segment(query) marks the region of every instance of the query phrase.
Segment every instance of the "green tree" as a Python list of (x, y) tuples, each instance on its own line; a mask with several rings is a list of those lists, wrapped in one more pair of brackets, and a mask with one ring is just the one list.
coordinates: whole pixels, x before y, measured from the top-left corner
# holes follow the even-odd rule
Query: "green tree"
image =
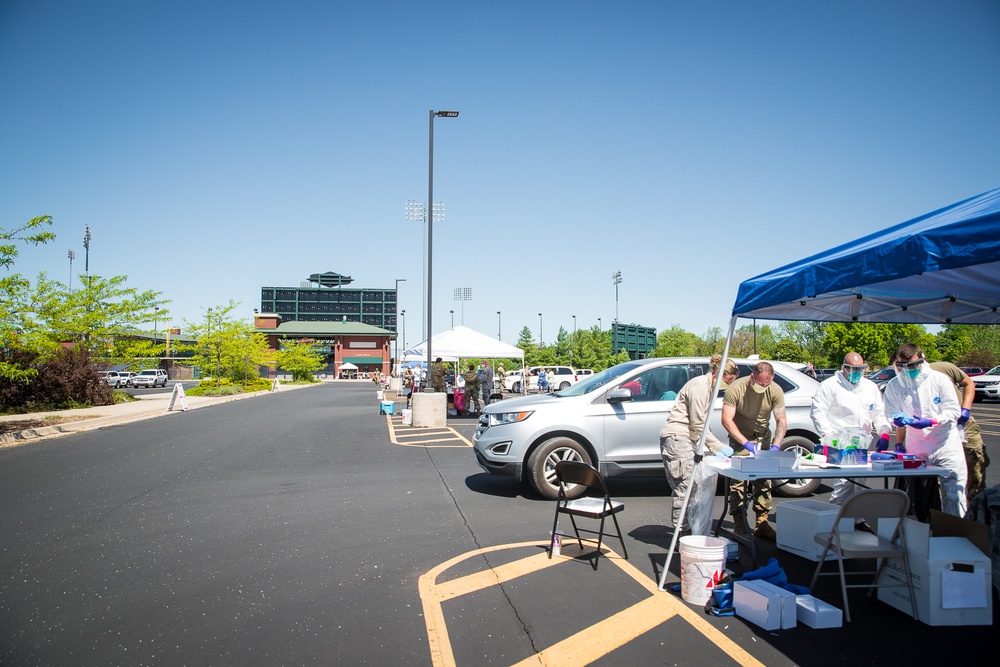
[[(38, 332), (24, 327), (26, 314), (23, 309), (30, 301), (30, 283), (19, 274), (12, 274), (0, 278), (0, 349), (12, 351), (25, 350), (32, 352), (38, 351), (38, 340), (33, 340)], [(0, 227), (0, 266), (8, 270), (13, 266), (18, 254), (18, 242), (35, 245), (44, 244), (55, 239), (55, 234), (46, 229), (52, 224), (52, 216), (39, 216), (18, 227), (8, 230)], [(0, 358), (0, 377), (17, 382), (27, 382), (37, 375), (37, 368), (25, 366)], [(46, 345), (46, 352), (50, 354), (56, 349)]]
[(827, 354), (828, 365), (836, 366), (840, 364), (847, 353), (852, 351), (860, 353), (871, 367), (879, 367), (887, 365), (892, 354), (904, 343), (915, 343), (921, 347), (930, 362), (939, 358), (933, 335), (928, 333), (922, 325), (914, 324), (895, 324), (849, 323), (834, 322), (828, 325), (823, 346)]
[(656, 357), (670, 357), (697, 356), (700, 342), (698, 336), (685, 330), (677, 325), (673, 325), (668, 329), (662, 331), (658, 334), (656, 348), (651, 356)]
[(726, 338), (721, 328), (717, 327), (710, 327), (700, 339), (701, 341), (698, 351), (698, 356), (711, 356), (717, 353), (721, 353), (724, 349)]
[(314, 344), (288, 340), (284, 340), (276, 356), (277, 365), (281, 368), (291, 372), (295, 380), (312, 380), (312, 373), (324, 367), (324, 357), (313, 349)]

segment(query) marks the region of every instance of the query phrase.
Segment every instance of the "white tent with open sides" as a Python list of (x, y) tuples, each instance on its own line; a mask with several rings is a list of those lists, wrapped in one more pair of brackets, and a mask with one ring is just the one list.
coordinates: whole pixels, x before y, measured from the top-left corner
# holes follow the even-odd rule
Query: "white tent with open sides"
[[(458, 326), (433, 336), (431, 349), (434, 358), (440, 357), (444, 360), (458, 361), (464, 358), (519, 359), (524, 366), (524, 353), (521, 349), (466, 327)], [(426, 360), (427, 346), (426, 340), (408, 349), (403, 353), (403, 361)]]

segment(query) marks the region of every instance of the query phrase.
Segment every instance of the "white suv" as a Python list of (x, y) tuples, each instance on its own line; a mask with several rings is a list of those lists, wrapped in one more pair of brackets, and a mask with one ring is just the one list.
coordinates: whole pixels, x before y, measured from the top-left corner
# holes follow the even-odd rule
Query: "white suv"
[(132, 378), (132, 383), (136, 388), (141, 387), (154, 388), (159, 385), (165, 387), (168, 379), (167, 374), (163, 369), (143, 369), (137, 375)]
[[(709, 358), (654, 358), (623, 363), (587, 377), (559, 393), (535, 395), (509, 399), (487, 406), (480, 418), (473, 445), (479, 466), (491, 474), (529, 481), (538, 492), (548, 498), (556, 498), (555, 465), (560, 460), (577, 460), (596, 466), (604, 476), (664, 476), (658, 434), (675, 402), (675, 395), (690, 378), (707, 373)], [(780, 447), (810, 453), (819, 441), (810, 416), (811, 400), (819, 385), (814, 379), (780, 362), (773, 362), (776, 382), (786, 394), (787, 433)], [(791, 481), (775, 492), (792, 497), (811, 494), (819, 485), (819, 479)], [(724, 442), (728, 437), (721, 425), (722, 401), (717, 399), (711, 421), (712, 432)], [(735, 359), (742, 375), (748, 375), (756, 361)]]

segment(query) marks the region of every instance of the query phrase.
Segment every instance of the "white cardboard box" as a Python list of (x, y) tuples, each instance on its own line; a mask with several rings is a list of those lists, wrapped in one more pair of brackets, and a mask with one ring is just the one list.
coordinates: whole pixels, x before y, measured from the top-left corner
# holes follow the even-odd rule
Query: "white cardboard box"
[(795, 451), (779, 451), (764, 450), (757, 452), (757, 459), (774, 459), (778, 462), (779, 470), (789, 470), (793, 469), (796, 461), (796, 455)]
[(772, 457), (738, 456), (733, 456), (731, 459), (731, 465), (732, 469), (744, 472), (779, 472), (779, 466), (778, 459)]
[(800, 595), (796, 597), (797, 620), (814, 629), (837, 628), (842, 627), (842, 620), (843, 614), (842, 610), (810, 595)]
[[(777, 547), (815, 562), (819, 561), (823, 547), (814, 541), (815, 534), (832, 530), (837, 515), (840, 509), (838, 505), (812, 500), (797, 500), (777, 503), (776, 516)], [(841, 531), (854, 531), (853, 519), (843, 519), (840, 524)], [(830, 553), (825, 560), (835, 560), (836, 556)]]
[(791, 592), (762, 580), (734, 581), (734, 605), (736, 614), (768, 630), (795, 628), (797, 620), (796, 596)]
[[(963, 625), (992, 625), (991, 560), (965, 537), (930, 537), (930, 525), (907, 518), (904, 522), (904, 531), (919, 620), (932, 626)], [(908, 614), (911, 613), (909, 589), (902, 587), (878, 588), (878, 599)], [(889, 559), (879, 583), (888, 581), (905, 583), (901, 558)], [(880, 524), (879, 534), (885, 533)]]

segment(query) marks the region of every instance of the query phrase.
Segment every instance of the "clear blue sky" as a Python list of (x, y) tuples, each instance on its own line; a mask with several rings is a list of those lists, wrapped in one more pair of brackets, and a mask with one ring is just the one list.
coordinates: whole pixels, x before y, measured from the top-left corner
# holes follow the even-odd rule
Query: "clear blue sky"
[(675, 324), (698, 334), (727, 324), (739, 282), (760, 273), (1000, 185), (1000, 4), (995, 0), (786, 2), (332, 2), (0, 0), (0, 226), (9, 229), (37, 215), (53, 215), (56, 242), (22, 250), (14, 271), (69, 281), (68, 249), (76, 250), (75, 274), (84, 273), (84, 226), (92, 228), (91, 273), (128, 276), (129, 286), (163, 292), (176, 325), (201, 319), (204, 309), (237, 300), (241, 317), (260, 305), (260, 286), (296, 286), (312, 272), (334, 271), (352, 276), (360, 287), (392, 287), (399, 278), (409, 344), (422, 340), (422, 228), (403, 217), (406, 200), (427, 200), (428, 109), (460, 110), (461, 116), (435, 123), (435, 198), (445, 203), (445, 222), (434, 226), (434, 332), (460, 322), (463, 303), (453, 301), (454, 287), (471, 287), (464, 324), (495, 336), (501, 310), (503, 340), (513, 343), (525, 324), (551, 342), (558, 329), (611, 324), (616, 306), (611, 274), (620, 269), (619, 320), (663, 329)]

